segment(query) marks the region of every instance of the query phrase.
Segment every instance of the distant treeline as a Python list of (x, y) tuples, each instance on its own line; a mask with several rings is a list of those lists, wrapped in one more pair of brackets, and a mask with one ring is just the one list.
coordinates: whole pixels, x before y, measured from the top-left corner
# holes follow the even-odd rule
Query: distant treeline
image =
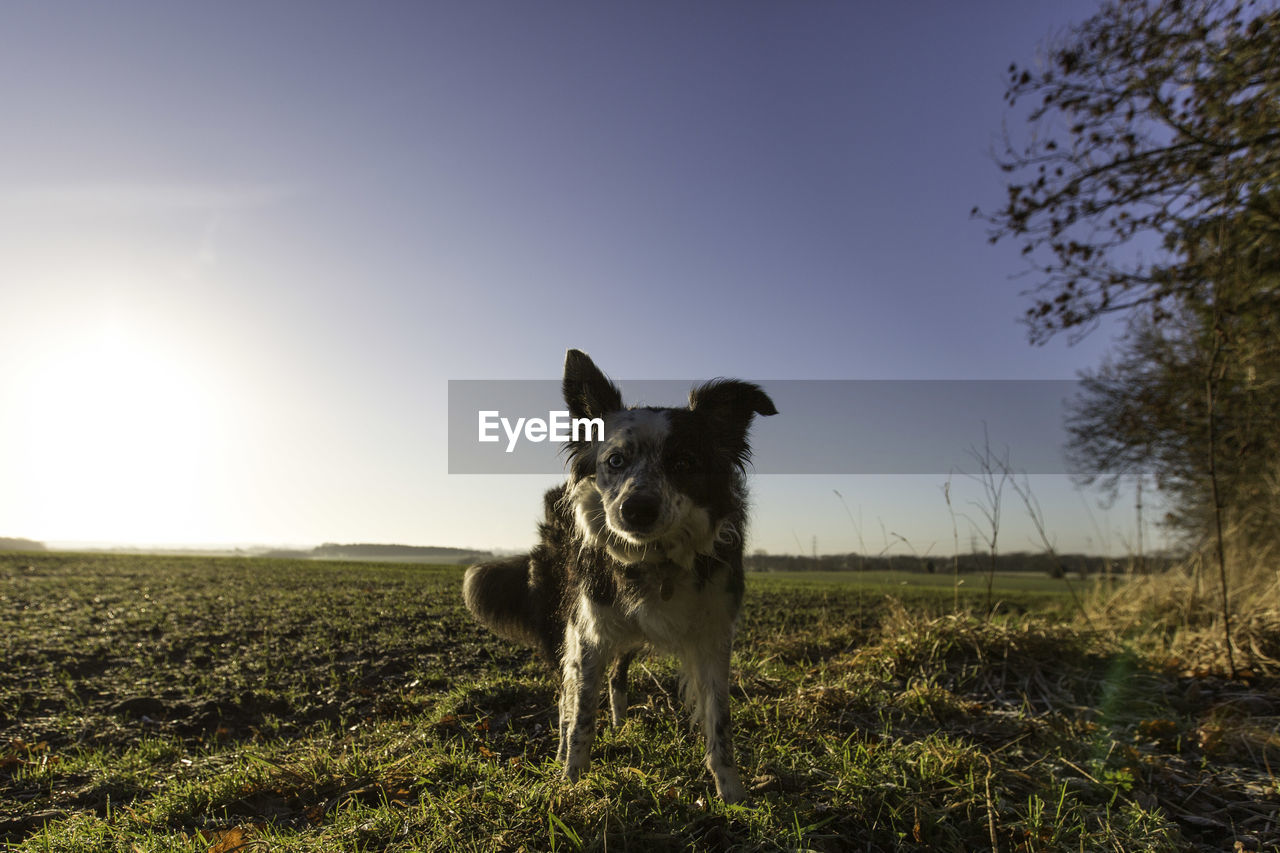
[[(855, 553), (813, 556), (775, 555), (758, 551), (743, 558), (747, 571), (892, 571), (922, 573), (952, 573), (956, 571), (955, 557), (900, 555), (867, 556)], [(1002, 573), (1021, 572), (1048, 574), (1053, 577), (1133, 572), (1148, 573), (1161, 572), (1175, 564), (1177, 559), (1169, 555), (1148, 556), (1140, 560), (1135, 556), (1120, 559), (1078, 554), (1049, 555), (1045, 553), (1014, 552), (997, 555), (994, 571)], [(958, 556), (959, 570), (963, 575), (987, 572), (991, 566), (990, 554), (972, 553)]]
[(7, 551), (41, 551), (46, 550), (46, 546), (42, 542), (21, 538), (14, 538), (0, 537), (0, 550)]
[(492, 552), (448, 547), (361, 543), (353, 544), (326, 543), (318, 547), (306, 550), (275, 550), (266, 552), (261, 556), (278, 558), (305, 559), (392, 560), (415, 562), (461, 563), (492, 558)]

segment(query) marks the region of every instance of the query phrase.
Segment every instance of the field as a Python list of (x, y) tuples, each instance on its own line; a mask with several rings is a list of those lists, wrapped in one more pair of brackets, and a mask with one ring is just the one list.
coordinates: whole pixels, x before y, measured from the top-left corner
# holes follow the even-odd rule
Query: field
[(602, 724), (591, 771), (576, 785), (561, 782), (554, 762), (554, 684), (527, 652), (488, 637), (460, 607), (458, 567), (223, 558), (0, 554), (0, 839), (9, 849), (33, 851), (432, 850), (1263, 850), (1277, 847), (1280, 685), (1263, 679), (1231, 681), (1166, 659), (1079, 622), (1059, 580), (997, 577), (997, 616), (982, 619), (982, 580), (968, 577), (957, 614), (948, 578), (753, 575), (734, 660), (735, 739), (750, 801), (734, 807), (716, 801), (679, 701), (672, 662), (652, 656), (635, 665), (629, 720), (618, 730)]

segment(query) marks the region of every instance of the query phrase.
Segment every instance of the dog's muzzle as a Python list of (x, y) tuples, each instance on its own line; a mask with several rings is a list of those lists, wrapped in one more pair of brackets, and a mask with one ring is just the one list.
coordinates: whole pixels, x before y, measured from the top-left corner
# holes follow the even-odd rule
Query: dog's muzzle
[(620, 508), (619, 515), (628, 532), (639, 534), (649, 533), (661, 515), (661, 501), (658, 496), (646, 494), (637, 494), (629, 497), (624, 500)]

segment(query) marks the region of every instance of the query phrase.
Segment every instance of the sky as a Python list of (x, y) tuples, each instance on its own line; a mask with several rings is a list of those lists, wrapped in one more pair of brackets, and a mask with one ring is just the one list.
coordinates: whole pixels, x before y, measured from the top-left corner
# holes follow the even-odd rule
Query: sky
[[(1029, 345), (1019, 321), (1030, 285), (1014, 245), (989, 246), (971, 207), (995, 208), (1005, 191), (991, 154), (1003, 124), (1024, 131), (1002, 102), (1007, 65), (1033, 62), (1044, 39), (1091, 15), (1094, 3), (338, 3), (10, 3), (0, 10), (0, 98), (8, 113), (0, 172), (0, 534), (60, 543), (296, 545), (359, 541), (512, 549), (531, 545), (542, 492), (557, 474), (449, 474), (449, 380), (558, 379), (566, 348), (582, 348), (627, 391), (627, 380), (739, 377), (764, 384), (802, 380), (1064, 380), (1098, 363), (1110, 342), (1105, 328), (1079, 344)], [(750, 549), (946, 553), (974, 538), (963, 517), (956, 534), (941, 490), (949, 472), (867, 475), (833, 464), (837, 474), (755, 473)], [(1124, 554), (1134, 539), (1133, 509), (1122, 500), (1108, 513), (1060, 473), (1031, 478), (1059, 549)], [(1003, 534), (1008, 550), (1039, 547), (1015, 506)], [(976, 516), (977, 484), (953, 472), (955, 505)], [(755, 427), (764, 445), (786, 434), (785, 412)]]

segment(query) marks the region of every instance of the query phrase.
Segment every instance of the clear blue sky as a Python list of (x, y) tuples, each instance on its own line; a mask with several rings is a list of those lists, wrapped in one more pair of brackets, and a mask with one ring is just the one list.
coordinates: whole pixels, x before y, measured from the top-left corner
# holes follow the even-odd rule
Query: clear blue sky
[[(448, 476), (444, 437), (448, 379), (556, 378), (567, 346), (582, 348), (619, 379), (729, 376), (768, 379), (1065, 379), (1098, 361), (1107, 339), (1030, 348), (1016, 319), (1026, 306), (1015, 248), (988, 246), (970, 207), (997, 205), (1004, 191), (989, 152), (1005, 118), (1002, 74), (1011, 61), (1032, 62), (1043, 38), (1092, 13), (1095, 3), (271, 3), (124, 3), (15, 3), (0, 10), (0, 97), (8, 114), (0, 179), (0, 534), (67, 541), (246, 543), (366, 541), (514, 548), (529, 544), (546, 476)], [(753, 548), (851, 550), (859, 540), (833, 489), (842, 492), (872, 551), (901, 534), (920, 550), (950, 553), (952, 533), (938, 477), (800, 477), (756, 476)], [(1061, 546), (1123, 552), (1128, 514), (1090, 517), (1060, 477), (1037, 484)], [(1008, 547), (1031, 546), (1010, 513)]]

